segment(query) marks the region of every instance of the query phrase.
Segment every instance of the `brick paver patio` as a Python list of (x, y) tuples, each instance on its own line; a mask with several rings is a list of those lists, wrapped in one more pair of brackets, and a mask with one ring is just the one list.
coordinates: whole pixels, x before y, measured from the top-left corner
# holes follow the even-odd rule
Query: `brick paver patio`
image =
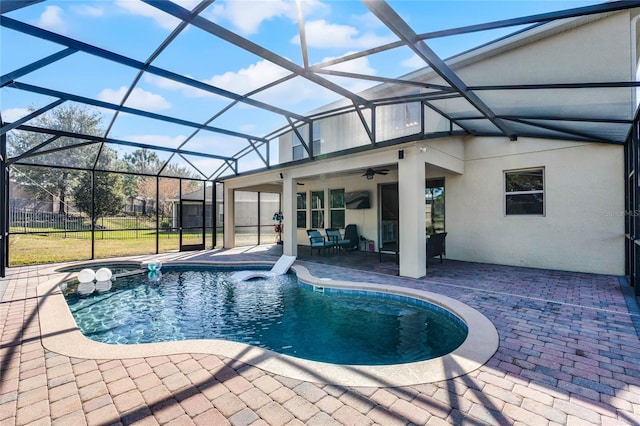
[[(431, 264), (427, 277), (416, 280), (393, 276), (393, 259), (380, 263), (374, 254), (354, 253), (332, 258), (299, 256), (300, 261), (313, 275), (421, 288), (457, 299), (484, 313), (495, 325), (500, 336), (500, 348), (487, 364), (472, 373), (444, 382), (396, 388), (343, 387), (305, 382), (278, 376), (224, 357), (194, 353), (125, 360), (76, 359), (54, 353), (42, 347), (37, 306), (36, 285), (50, 278), (38, 267), (12, 268), (2, 283), (5, 288), (0, 305), (1, 341), (0, 424), (5, 425), (107, 425), (112, 424), (231, 425), (443, 425), (625, 425), (640, 424), (640, 343), (638, 329), (640, 313), (625, 283), (617, 277), (446, 261), (442, 264)], [(273, 250), (216, 252), (215, 260), (275, 260), (277, 255)], [(211, 251), (199, 256), (212, 260)]]

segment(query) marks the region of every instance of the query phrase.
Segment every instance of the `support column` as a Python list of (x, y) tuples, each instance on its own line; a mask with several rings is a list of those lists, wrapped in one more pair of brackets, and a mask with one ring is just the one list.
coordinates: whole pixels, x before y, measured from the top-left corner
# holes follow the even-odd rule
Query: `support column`
[(228, 185), (224, 185), (224, 233), (223, 235), (225, 248), (231, 248), (235, 247), (235, 193), (234, 189), (228, 187)]
[[(9, 228), (8, 218), (9, 200), (9, 177), (7, 163), (7, 149), (6, 134), (2, 134), (0, 137), (0, 218), (0, 278), (4, 278), (6, 275), (6, 268), (8, 264), (8, 240), (9, 236), (8, 232)], [(2, 124), (2, 120), (0, 118), (0, 125)]]
[(297, 205), (296, 201), (297, 193), (297, 180), (285, 176), (283, 180), (282, 205), (284, 219), (283, 248), (283, 254), (293, 256), (297, 256), (297, 225), (296, 221)]
[(419, 154), (416, 147), (405, 148), (403, 157), (398, 160), (399, 223), (400, 260), (399, 269), (399, 276), (417, 278), (425, 276), (426, 272), (425, 199), (425, 166), (424, 159)]

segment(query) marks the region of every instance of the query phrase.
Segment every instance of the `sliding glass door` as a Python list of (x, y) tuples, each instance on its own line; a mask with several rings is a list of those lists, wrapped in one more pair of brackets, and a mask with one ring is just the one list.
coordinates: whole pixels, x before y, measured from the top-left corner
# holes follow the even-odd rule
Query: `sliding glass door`
[(425, 209), (426, 235), (430, 235), (434, 233), (440, 233), (445, 231), (445, 195), (444, 178), (439, 178), (437, 179), (427, 179), (425, 191)]

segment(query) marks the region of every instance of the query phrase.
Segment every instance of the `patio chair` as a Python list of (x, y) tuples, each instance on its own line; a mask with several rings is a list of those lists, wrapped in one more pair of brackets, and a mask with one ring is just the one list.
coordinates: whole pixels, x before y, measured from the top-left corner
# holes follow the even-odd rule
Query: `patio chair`
[(350, 242), (348, 249), (354, 250), (358, 249), (358, 245), (360, 240), (360, 237), (357, 231), (357, 226), (354, 224), (348, 224), (345, 229), (344, 238)]
[(310, 252), (312, 257), (314, 248), (320, 252), (322, 250), (325, 254), (327, 249), (332, 247), (333, 245), (332, 241), (327, 241), (325, 237), (318, 231), (314, 229), (308, 229), (307, 232), (309, 238), (310, 244)]
[(351, 244), (350, 240), (343, 238), (339, 230), (335, 228), (330, 228), (325, 230), (327, 237), (328, 241), (332, 242), (332, 247), (335, 249), (343, 249), (350, 248)]
[(427, 239), (426, 254), (426, 265), (428, 269), (429, 264), (429, 260), (433, 257), (440, 256), (440, 263), (444, 262), (442, 256), (444, 252), (444, 243), (447, 232), (437, 233), (433, 234)]

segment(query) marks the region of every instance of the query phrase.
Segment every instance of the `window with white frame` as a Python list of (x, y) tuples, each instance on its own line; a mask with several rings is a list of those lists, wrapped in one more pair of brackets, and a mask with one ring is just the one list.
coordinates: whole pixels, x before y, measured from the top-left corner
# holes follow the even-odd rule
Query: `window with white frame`
[(304, 158), (304, 148), (300, 139), (296, 133), (292, 131), (292, 159), (295, 160), (299, 160), (303, 158)]
[(331, 189), (330, 192), (330, 226), (333, 228), (345, 228), (345, 208), (344, 193), (344, 189)]
[(507, 216), (518, 215), (533, 215), (542, 216), (545, 214), (544, 193), (544, 168), (530, 168), (532, 169), (513, 170), (504, 172), (505, 187), (505, 213)]
[(311, 191), (311, 228), (316, 229), (323, 229), (325, 225), (324, 218), (324, 191)]
[(313, 151), (313, 155), (316, 156), (322, 153), (322, 143), (323, 141), (321, 135), (321, 126), (319, 121), (314, 121), (313, 124), (313, 145), (312, 143)]
[(307, 220), (306, 221), (307, 206), (306, 197), (306, 193), (297, 193), (297, 228), (306, 228)]

